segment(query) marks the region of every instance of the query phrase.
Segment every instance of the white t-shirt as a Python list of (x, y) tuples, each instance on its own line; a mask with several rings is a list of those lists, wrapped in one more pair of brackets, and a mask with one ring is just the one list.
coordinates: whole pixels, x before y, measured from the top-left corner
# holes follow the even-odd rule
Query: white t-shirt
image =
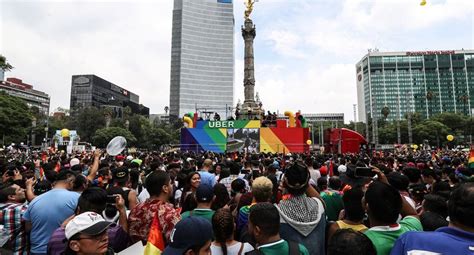
[[(227, 254), (230, 255), (238, 255), (242, 243), (240, 242), (238, 242), (233, 245), (227, 247)], [(223, 255), (222, 250), (222, 248), (213, 244), (211, 244), (211, 254), (214, 255)], [(247, 252), (252, 251), (255, 249), (248, 243), (244, 243), (241, 255), (243, 255)]]

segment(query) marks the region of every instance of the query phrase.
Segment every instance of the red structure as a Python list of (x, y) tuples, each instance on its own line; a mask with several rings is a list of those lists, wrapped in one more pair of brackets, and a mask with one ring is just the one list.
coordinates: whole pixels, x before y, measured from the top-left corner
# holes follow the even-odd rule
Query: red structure
[(7, 78), (7, 81), (11, 83), (9, 84), (7, 83), (6, 85), (10, 85), (11, 87), (15, 87), (22, 90), (29, 90), (33, 89), (33, 86), (25, 83), (23, 83), (21, 79), (10, 77), (12, 78)]
[(352, 130), (344, 128), (332, 128), (326, 130), (324, 135), (325, 147), (325, 153), (337, 153), (341, 154), (348, 153), (359, 153), (361, 145), (367, 144), (367, 140), (360, 134)]

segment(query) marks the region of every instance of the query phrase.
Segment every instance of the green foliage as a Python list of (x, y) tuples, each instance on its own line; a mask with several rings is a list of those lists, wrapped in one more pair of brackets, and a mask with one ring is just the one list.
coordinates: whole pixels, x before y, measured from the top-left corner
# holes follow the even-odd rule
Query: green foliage
[[(434, 116), (429, 119), (423, 119), (420, 113), (412, 113), (411, 115), (413, 142), (417, 144), (423, 143), (424, 140), (428, 140), (431, 145), (442, 146), (446, 143), (446, 135), (451, 134), (455, 136), (453, 144), (462, 143), (468, 143), (469, 134), (474, 135), (472, 126), (474, 126), (474, 120), (465, 115), (445, 112)], [(392, 144), (397, 143), (397, 121), (386, 121), (383, 119), (378, 119), (378, 135), (380, 144)], [(408, 143), (408, 124), (405, 116), (399, 123), (400, 127), (401, 143)], [(355, 123), (351, 122), (350, 124), (343, 126), (345, 127), (357, 131), (365, 136), (366, 124), (364, 123), (357, 123), (357, 129), (355, 129)], [(372, 140), (372, 122), (369, 116), (369, 122), (370, 140)]]
[(447, 113), (442, 113), (435, 116), (432, 119), (440, 122), (447, 126), (450, 130), (451, 132), (455, 132), (458, 130), (462, 130), (466, 125), (469, 120), (469, 118), (464, 115), (452, 113), (449, 113), (445, 112)]
[(112, 118), (109, 125), (109, 128), (105, 128), (106, 115), (111, 114), (108, 108), (101, 109), (93, 108), (86, 108), (71, 116), (70, 128), (77, 131), (82, 141), (92, 142), (95, 145), (101, 147), (106, 146), (109, 140), (118, 135), (118, 129), (121, 133), (125, 130), (128, 134), (122, 134), (127, 140), (129, 146), (147, 149), (157, 149), (164, 144), (179, 143), (180, 129), (168, 124), (157, 124), (150, 122), (150, 120), (144, 116), (132, 113), (130, 107), (125, 107), (123, 111), (123, 118)]
[(4, 71), (9, 71), (14, 68), (9, 62), (8, 64), (6, 57), (0, 54), (0, 69), (2, 69)]
[(90, 142), (96, 131), (97, 130), (105, 127), (106, 122), (105, 119), (104, 110), (93, 107), (89, 107), (80, 110), (73, 114), (72, 122), (72, 126), (78, 133), (82, 141)]
[(21, 141), (25, 141), (26, 136), (29, 132), (29, 128), (31, 125), (32, 116), (27, 106), (24, 101), (18, 98), (9, 95), (4, 92), (0, 92), (0, 139), (4, 140), (5, 144), (13, 143), (18, 143)]
[(413, 128), (414, 138), (414, 142), (418, 144), (422, 143), (425, 139), (431, 142), (431, 144), (436, 144), (437, 146), (441, 145), (440, 142), (446, 139), (442, 138), (449, 134), (449, 127), (442, 123), (438, 121), (434, 120), (426, 120), (421, 123), (417, 125)]
[(92, 138), (93, 144), (97, 146), (102, 148), (106, 147), (110, 140), (117, 136), (123, 136), (127, 140), (127, 144), (134, 144), (137, 140), (133, 134), (129, 131), (125, 129), (118, 127), (111, 127), (107, 128), (103, 128), (96, 130), (94, 135)]

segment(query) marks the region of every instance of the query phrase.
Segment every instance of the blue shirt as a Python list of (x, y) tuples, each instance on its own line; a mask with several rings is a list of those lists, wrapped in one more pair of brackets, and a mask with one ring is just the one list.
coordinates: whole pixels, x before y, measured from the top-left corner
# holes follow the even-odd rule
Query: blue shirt
[(429, 252), (439, 254), (474, 254), (474, 233), (468, 232), (452, 227), (442, 227), (433, 232), (407, 232), (399, 237), (391, 251), (390, 255), (421, 254), (426, 254)]
[(59, 188), (57, 189), (53, 189), (35, 198), (29, 205), (27, 210), (23, 216), (24, 220), (31, 222), (32, 226), (30, 235), (31, 253), (47, 253), (47, 244), (53, 232), (69, 217), (74, 214), (74, 212), (77, 206), (79, 195), (78, 193)]
[(201, 180), (201, 184), (205, 184), (213, 188), (216, 183), (215, 175), (205, 171), (200, 170), (202, 171), (199, 171), (200, 176)]

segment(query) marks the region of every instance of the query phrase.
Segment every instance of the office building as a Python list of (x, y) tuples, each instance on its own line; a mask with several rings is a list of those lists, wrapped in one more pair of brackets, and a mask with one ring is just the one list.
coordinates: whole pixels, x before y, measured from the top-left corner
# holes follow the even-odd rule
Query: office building
[(26, 104), (30, 107), (37, 107), (41, 113), (46, 114), (44, 115), (49, 115), (50, 99), (49, 95), (43, 92), (33, 89), (33, 86), (25, 83), (20, 79), (16, 78), (7, 78), (7, 81), (0, 81), (0, 91), (3, 91), (12, 96), (18, 97), (25, 101)]
[(95, 75), (87, 75), (72, 75), (70, 107), (71, 114), (75, 114), (80, 108), (93, 107), (102, 108), (107, 107), (112, 109), (113, 117), (120, 118), (123, 116), (123, 108), (128, 107), (130, 108), (132, 113), (143, 115), (148, 117), (149, 113), (149, 108), (139, 104), (139, 96), (127, 90), (101, 78)]
[(163, 124), (169, 124), (170, 122), (170, 118), (169, 114), (168, 114), (162, 113), (164, 114), (150, 114), (149, 121), (150, 119), (150, 123), (158, 125)]
[(356, 65), (358, 108), (359, 121), (367, 122), (368, 118), (394, 120), (406, 118), (407, 113), (419, 113), (424, 119), (443, 112), (451, 112), (469, 115), (474, 105), (474, 50), (450, 50), (446, 51), (389, 52), (369, 52)]
[(174, 117), (180, 117), (189, 112), (201, 111), (210, 112), (217, 112), (224, 117), (226, 112), (226, 107), (231, 107), (233, 103), (234, 57), (234, 21), (232, 0), (175, 0), (173, 13), (170, 88), (170, 115)]

